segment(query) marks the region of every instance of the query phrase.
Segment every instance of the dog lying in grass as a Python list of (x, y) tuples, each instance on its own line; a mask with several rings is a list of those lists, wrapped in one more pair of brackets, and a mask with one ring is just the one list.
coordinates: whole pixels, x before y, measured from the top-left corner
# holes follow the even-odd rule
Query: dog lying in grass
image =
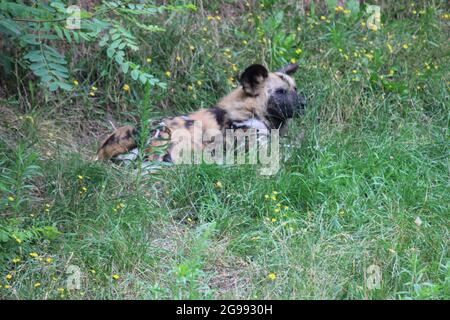
[[(240, 86), (221, 99), (215, 106), (185, 115), (167, 118), (151, 123), (148, 138), (144, 144), (146, 160), (152, 161), (177, 162), (180, 157), (179, 148), (182, 138), (186, 138), (193, 147), (202, 150), (217, 142), (217, 133), (223, 136), (227, 130), (244, 130), (255, 129), (262, 137), (266, 136), (271, 129), (279, 129), (280, 135), (285, 135), (287, 131), (288, 121), (296, 115), (303, 113), (305, 105), (305, 98), (297, 93), (297, 89), (294, 79), (290, 76), (298, 70), (298, 64), (289, 64), (274, 72), (269, 72), (263, 65), (254, 64), (245, 69), (240, 78)], [(124, 126), (117, 129), (102, 142), (97, 153), (96, 160), (116, 160), (120, 161), (137, 159), (138, 154), (139, 140), (140, 134), (139, 130), (131, 126)], [(195, 129), (200, 130), (200, 135), (194, 133)], [(195, 135), (200, 139), (194, 139)]]

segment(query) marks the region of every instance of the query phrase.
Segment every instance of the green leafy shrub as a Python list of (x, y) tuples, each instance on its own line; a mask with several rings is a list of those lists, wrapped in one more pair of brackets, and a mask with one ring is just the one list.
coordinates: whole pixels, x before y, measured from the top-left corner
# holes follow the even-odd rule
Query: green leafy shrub
[[(70, 81), (70, 71), (68, 67), (68, 60), (69, 52), (62, 53), (57, 50), (61, 48), (61, 41), (74, 45), (88, 44), (93, 45), (98, 44), (105, 48), (106, 56), (117, 64), (118, 68), (125, 74), (130, 74), (131, 78), (143, 84), (147, 83), (164, 87), (165, 85), (142, 67), (128, 58), (130, 52), (139, 52), (139, 46), (136, 38), (131, 30), (139, 30), (147, 32), (157, 32), (165, 29), (152, 25), (148, 25), (134, 17), (154, 15), (167, 11), (176, 11), (196, 8), (191, 5), (169, 6), (158, 6), (145, 3), (136, 4), (129, 1), (104, 1), (91, 13), (80, 10), (75, 10), (65, 1), (53, 0), (48, 5), (40, 1), (36, 2), (34, 6), (10, 1), (0, 1), (0, 34), (8, 41), (6, 45), (12, 54), (0, 53), (0, 63), (5, 71), (11, 73), (13, 63), (19, 59), (19, 64), (24, 70), (29, 69), (40, 79), (41, 83), (53, 91), (61, 89), (70, 91), (73, 87)], [(69, 19), (79, 19), (79, 26), (68, 25)]]

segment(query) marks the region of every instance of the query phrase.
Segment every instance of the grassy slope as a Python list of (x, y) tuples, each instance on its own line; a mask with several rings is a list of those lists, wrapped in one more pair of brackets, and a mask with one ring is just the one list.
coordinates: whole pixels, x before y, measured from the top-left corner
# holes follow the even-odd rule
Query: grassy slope
[[(440, 7), (415, 15), (408, 8), (409, 19), (386, 21), (381, 31), (373, 33), (359, 28), (359, 21), (344, 17), (330, 18), (331, 22), (286, 17), (277, 33), (294, 32), (300, 22), (301, 30), (296, 32), (301, 54), (285, 53), (300, 59), (301, 69), (296, 81), (310, 98), (307, 115), (293, 124), (283, 150), (286, 157), (278, 174), (271, 178), (259, 176), (252, 167), (197, 166), (172, 168), (138, 179), (126, 169), (87, 161), (94, 149), (94, 139), (86, 146), (70, 119), (78, 119), (75, 112), (63, 115), (36, 107), (21, 118), (11, 114), (8, 124), (20, 134), (1, 136), (2, 163), (1, 224), (4, 228), (0, 244), (1, 298), (373, 298), (449, 298), (448, 227), (449, 223), (448, 154), (448, 48), (445, 24)], [(229, 89), (222, 79), (231, 76), (231, 61), (241, 69), (256, 57), (276, 66), (286, 57), (267, 52), (263, 38), (246, 18), (232, 17), (218, 21), (198, 20), (199, 12), (179, 19), (178, 24), (168, 21), (167, 32), (175, 44), (180, 38), (180, 32), (197, 20), (196, 29), (208, 27), (208, 33), (188, 32), (179, 47), (194, 45), (197, 51), (163, 48), (151, 52), (156, 69), (162, 72), (173, 65), (168, 95), (154, 96), (160, 106), (177, 105), (170, 111), (191, 109), (201, 101), (207, 105)], [(98, 106), (113, 92), (119, 104), (136, 105), (138, 90), (127, 95), (120, 93), (114, 79), (104, 79), (105, 96), (96, 101), (81, 95), (71, 102), (88, 106), (90, 118), (103, 111)], [(82, 290), (64, 293), (68, 265), (77, 265), (82, 273)], [(373, 263), (381, 268), (382, 278), (380, 289), (369, 290), (366, 284), (368, 268)], [(214, 41), (226, 43), (233, 55), (232, 59), (207, 59), (208, 53), (225, 48)], [(275, 12), (289, 9), (281, 6), (258, 12), (265, 21)], [(251, 44), (246, 47), (235, 31), (241, 24)], [(61, 234), (53, 239), (51, 229), (35, 229), (43, 226), (55, 226)], [(14, 111), (14, 97), (5, 104)], [(270, 272), (277, 276), (273, 281), (267, 277)], [(182, 62), (176, 66), (176, 56), (181, 56)], [(183, 90), (191, 82), (193, 90)], [(161, 46), (172, 46), (166, 40)]]

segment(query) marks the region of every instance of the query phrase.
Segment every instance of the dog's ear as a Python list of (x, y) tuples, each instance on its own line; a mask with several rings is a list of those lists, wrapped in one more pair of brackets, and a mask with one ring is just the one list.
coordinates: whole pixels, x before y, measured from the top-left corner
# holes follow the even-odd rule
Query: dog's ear
[(299, 67), (299, 65), (295, 63), (290, 63), (276, 71), (278, 72), (290, 75), (295, 73)]
[(260, 92), (262, 85), (268, 77), (268, 70), (264, 66), (257, 64), (253, 64), (247, 68), (243, 73), (240, 78), (240, 82), (243, 87), (244, 92), (249, 95), (253, 96), (257, 96)]

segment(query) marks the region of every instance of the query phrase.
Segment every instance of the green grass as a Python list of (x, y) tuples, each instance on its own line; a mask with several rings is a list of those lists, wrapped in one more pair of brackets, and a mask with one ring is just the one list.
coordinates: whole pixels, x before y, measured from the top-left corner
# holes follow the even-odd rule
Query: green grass
[[(260, 176), (253, 166), (170, 166), (155, 174), (138, 177), (129, 169), (91, 161), (99, 135), (110, 130), (104, 114), (109, 114), (120, 123), (142, 121), (146, 104), (141, 102), (142, 89), (134, 85), (128, 94), (120, 88), (131, 79), (120, 79), (120, 74), (77, 76), (81, 85), (76, 93), (51, 95), (35, 91), (27, 96), (14, 94), (0, 101), (4, 116), (0, 123), (0, 299), (189, 299), (222, 298), (255, 299), (450, 299), (449, 223), (450, 219), (449, 167), (448, 20), (442, 19), (443, 7), (400, 9), (402, 20), (386, 15), (383, 28), (375, 33), (360, 27), (360, 16), (330, 17), (330, 23), (317, 17), (291, 17), (288, 13), (294, 4), (290, 2), (271, 6), (269, 0), (264, 9), (258, 8), (240, 15), (214, 5), (189, 14), (179, 13), (167, 21), (165, 33), (142, 39), (142, 59), (152, 56), (152, 70), (163, 79), (165, 70), (172, 70), (167, 91), (151, 89), (151, 116), (179, 113), (211, 105), (232, 87), (226, 80), (235, 73), (231, 65), (236, 64), (239, 70), (254, 62), (263, 61), (275, 69), (295, 56), (301, 66), (295, 80), (309, 98), (306, 116), (292, 122), (289, 135), (281, 141), (284, 160), (276, 176)], [(81, 273), (81, 290), (66, 289), (68, 266), (77, 266)], [(370, 265), (381, 268), (380, 288), (369, 289)], [(92, 60), (82, 59), (80, 66), (107, 68), (92, 54)], [(270, 19), (279, 12), (286, 12), (280, 26)], [(92, 84), (100, 88), (94, 100), (87, 93)], [(284, 37), (294, 32), (294, 48)], [(209, 22), (207, 16), (217, 14), (223, 19)], [(231, 58), (223, 55), (225, 47), (231, 49)]]

